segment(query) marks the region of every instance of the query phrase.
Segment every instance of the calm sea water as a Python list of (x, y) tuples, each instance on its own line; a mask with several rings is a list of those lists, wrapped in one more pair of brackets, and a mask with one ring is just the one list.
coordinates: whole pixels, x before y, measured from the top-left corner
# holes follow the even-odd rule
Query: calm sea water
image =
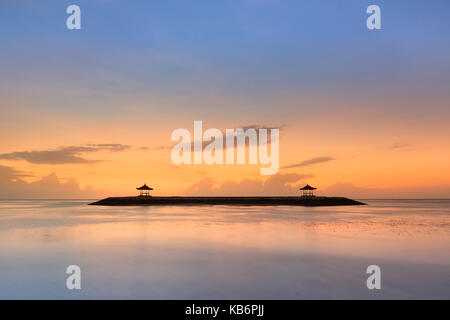
[[(287, 207), (238, 207), (216, 206), (190, 207), (112, 207), (87, 206), (88, 200), (1, 200), (0, 205), (0, 298), (83, 299), (307, 299), (323, 298), (328, 299), (352, 298), (361, 299), (450, 298), (450, 200), (369, 200), (369, 206), (317, 208)], [(66, 285), (66, 267), (77, 264), (81, 269), (81, 290), (67, 290)], [(366, 284), (368, 265), (378, 265), (381, 269), (381, 290), (368, 290)]]

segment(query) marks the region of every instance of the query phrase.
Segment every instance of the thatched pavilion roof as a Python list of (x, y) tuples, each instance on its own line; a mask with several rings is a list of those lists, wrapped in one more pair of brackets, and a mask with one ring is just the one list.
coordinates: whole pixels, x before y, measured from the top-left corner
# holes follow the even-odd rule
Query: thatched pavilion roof
[(135, 189), (139, 190), (153, 190), (153, 188), (148, 187), (145, 183), (144, 185), (138, 188)]
[(308, 184), (304, 187), (299, 189), (300, 190), (315, 190), (318, 188), (313, 187)]

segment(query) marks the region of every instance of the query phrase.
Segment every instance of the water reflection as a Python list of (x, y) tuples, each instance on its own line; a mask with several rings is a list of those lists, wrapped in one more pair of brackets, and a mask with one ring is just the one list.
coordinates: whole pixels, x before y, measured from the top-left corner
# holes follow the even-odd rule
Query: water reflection
[[(365, 266), (376, 263), (383, 265), (385, 283), (383, 294), (375, 297), (393, 298), (422, 297), (429, 294), (438, 297), (449, 297), (450, 231), (450, 201), (369, 201), (369, 206), (357, 207), (304, 208), (292, 207), (236, 207), (216, 206), (194, 207), (108, 207), (86, 206), (87, 201), (0, 201), (0, 298), (110, 298), (321, 298), (372, 297), (364, 285)], [(65, 266), (76, 263), (82, 267), (85, 286), (79, 293), (65, 291)], [(412, 276), (419, 280), (422, 290), (413, 291), (418, 282), (408, 283)]]

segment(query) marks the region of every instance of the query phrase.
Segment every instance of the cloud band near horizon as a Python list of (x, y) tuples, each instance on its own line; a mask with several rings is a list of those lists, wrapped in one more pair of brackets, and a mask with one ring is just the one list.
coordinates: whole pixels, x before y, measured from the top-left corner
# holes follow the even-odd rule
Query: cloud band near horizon
[(33, 164), (90, 164), (100, 162), (104, 160), (91, 160), (83, 158), (81, 154), (98, 152), (99, 151), (105, 151), (118, 152), (127, 150), (131, 148), (131, 145), (115, 144), (84, 144), (86, 145), (74, 146), (68, 146), (62, 147), (52, 150), (44, 150), (24, 151), (0, 154), (0, 159), (7, 160), (23, 160)]

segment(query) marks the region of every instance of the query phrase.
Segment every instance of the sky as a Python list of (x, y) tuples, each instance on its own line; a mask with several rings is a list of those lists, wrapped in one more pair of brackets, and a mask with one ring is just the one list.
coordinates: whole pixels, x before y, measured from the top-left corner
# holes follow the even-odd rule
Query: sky
[[(65, 1), (0, 0), (0, 194), (0, 198), (96, 198), (113, 195), (134, 195), (137, 187), (145, 183), (155, 188), (153, 195), (297, 195), (299, 187), (307, 183), (317, 187), (319, 194), (367, 198), (449, 198), (450, 193), (450, 3), (445, 0), (424, 1), (286, 0), (174, 1), (75, 0)], [(204, 128), (230, 129), (248, 127), (280, 128), (280, 171), (274, 176), (260, 176), (260, 165), (174, 165), (171, 160), (171, 134), (177, 127), (193, 131), (194, 120), (202, 120)], [(381, 31), (366, 28), (367, 7), (373, 3), (381, 7)], [(71, 3), (81, 7), (81, 30), (68, 30), (66, 9)]]

